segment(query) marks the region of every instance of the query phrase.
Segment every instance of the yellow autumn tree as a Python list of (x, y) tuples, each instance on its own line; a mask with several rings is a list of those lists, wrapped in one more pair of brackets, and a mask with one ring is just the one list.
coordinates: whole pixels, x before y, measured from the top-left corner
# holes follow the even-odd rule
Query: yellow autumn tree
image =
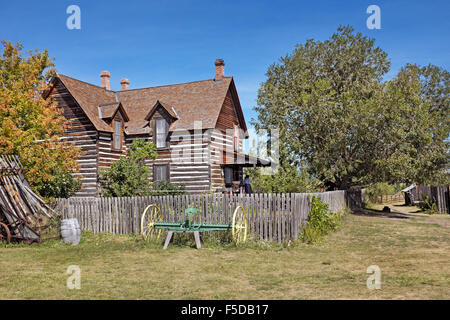
[(61, 141), (60, 137), (65, 130), (66, 121), (61, 112), (54, 103), (43, 98), (43, 94), (48, 88), (49, 79), (55, 74), (54, 65), (47, 51), (28, 51), (24, 55), (22, 51), (23, 47), (20, 43), (14, 45), (7, 41), (2, 41), (3, 52), (0, 58), (0, 154), (18, 154), (25, 169), (25, 176), (33, 189), (46, 198), (57, 197), (67, 197), (74, 193), (80, 186), (80, 181), (73, 178), (72, 173), (78, 171), (78, 165), (76, 161), (81, 151), (71, 143)]

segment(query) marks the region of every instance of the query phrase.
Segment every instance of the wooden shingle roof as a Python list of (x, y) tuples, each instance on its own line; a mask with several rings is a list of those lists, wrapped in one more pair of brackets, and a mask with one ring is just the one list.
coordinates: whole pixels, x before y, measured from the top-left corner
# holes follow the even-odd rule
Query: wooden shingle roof
[(233, 78), (229, 77), (221, 81), (207, 80), (171, 85), (122, 91), (117, 92), (118, 97), (124, 106), (131, 120), (128, 124), (128, 128), (137, 128), (147, 116), (158, 100), (163, 101), (165, 106), (175, 109), (178, 119), (171, 125), (170, 130), (189, 130), (194, 128), (194, 121), (202, 121), (202, 128), (214, 128), (231, 82)]
[(195, 121), (202, 121), (202, 128), (215, 128), (216, 123), (227, 93), (233, 81), (233, 77), (224, 77), (220, 82), (212, 79), (178, 84), (120, 91), (113, 91), (63, 75), (58, 75), (59, 78), (95, 126), (97, 130), (111, 132), (112, 128), (99, 116), (99, 106), (106, 106), (104, 112), (109, 113), (120, 103), (124, 109), (129, 119), (127, 123), (127, 132), (138, 134), (148, 132), (148, 123), (145, 119), (158, 101), (163, 104), (166, 109), (177, 117), (168, 130), (193, 130)]
[(121, 103), (119, 102), (112, 102), (114, 103), (100, 104), (98, 107), (99, 114), (99, 118), (104, 119), (109, 119), (113, 118), (118, 111), (120, 109), (124, 117), (125, 121), (129, 121), (129, 120), (128, 116)]
[(178, 119), (178, 115), (173, 107), (159, 100), (158, 99), (156, 103), (149, 113), (145, 118), (147, 121), (151, 119), (153, 115), (159, 107), (163, 108), (174, 120)]
[(112, 128), (104, 121), (100, 118), (98, 110), (99, 105), (117, 102), (114, 93), (105, 89), (79, 80), (63, 75), (58, 75), (58, 77), (86, 114), (98, 131), (112, 132)]

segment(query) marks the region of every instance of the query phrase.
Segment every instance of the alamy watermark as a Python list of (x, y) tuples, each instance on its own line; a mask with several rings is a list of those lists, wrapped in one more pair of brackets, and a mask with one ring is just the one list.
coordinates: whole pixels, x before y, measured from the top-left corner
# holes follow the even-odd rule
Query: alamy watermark
[(374, 29), (381, 29), (381, 10), (379, 6), (377, 5), (369, 5), (366, 11), (367, 14), (372, 14), (367, 18), (366, 23), (367, 28), (371, 30)]
[(171, 159), (174, 164), (198, 164), (202, 163), (224, 165), (243, 165), (249, 167), (256, 166), (261, 167), (261, 174), (266, 175), (271, 175), (276, 173), (278, 169), (279, 159), (279, 129), (261, 130), (250, 130), (246, 132), (242, 129), (237, 127), (223, 131), (212, 128), (204, 128), (202, 121), (194, 121), (194, 130), (174, 130), (170, 137), (171, 151)]
[(368, 278), (366, 284), (368, 289), (371, 290), (377, 289), (377, 290), (381, 289), (381, 269), (376, 265), (372, 265), (367, 268), (366, 273), (371, 274)]
[(66, 12), (66, 13), (70, 15), (67, 19), (66, 21), (66, 25), (69, 30), (80, 29), (81, 29), (81, 10), (79, 6), (77, 5), (71, 5), (67, 7)]
[(79, 266), (75, 265), (71, 265), (66, 269), (66, 274), (70, 275), (67, 279), (66, 284), (68, 289), (71, 290), (77, 289), (77, 290), (81, 289), (81, 269)]

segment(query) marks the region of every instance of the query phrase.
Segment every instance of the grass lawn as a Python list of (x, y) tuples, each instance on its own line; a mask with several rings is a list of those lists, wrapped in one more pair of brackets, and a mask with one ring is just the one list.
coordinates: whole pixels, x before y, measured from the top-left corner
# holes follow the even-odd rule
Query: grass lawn
[[(57, 241), (31, 245), (0, 245), (0, 299), (7, 299), (450, 299), (450, 215), (425, 216), (415, 213), (406, 218), (391, 218), (379, 215), (374, 210), (372, 215), (346, 215), (340, 229), (326, 237), (321, 244), (315, 245), (300, 244), (287, 246), (260, 243), (238, 248), (231, 245), (206, 247), (199, 250), (187, 246), (170, 245), (168, 250), (164, 251), (154, 245), (143, 243), (138, 237), (84, 234), (79, 246), (73, 247)], [(370, 290), (366, 288), (367, 266), (378, 265), (382, 273), (382, 286), (380, 290)], [(81, 290), (70, 290), (66, 288), (67, 270), (68, 265), (78, 265), (81, 269)]]

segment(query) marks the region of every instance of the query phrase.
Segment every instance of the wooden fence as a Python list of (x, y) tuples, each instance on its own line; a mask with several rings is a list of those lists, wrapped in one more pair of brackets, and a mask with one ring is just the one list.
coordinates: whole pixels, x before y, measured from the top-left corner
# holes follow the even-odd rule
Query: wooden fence
[(417, 185), (412, 191), (415, 191), (415, 196), (413, 200), (418, 201), (424, 201), (428, 198), (432, 202), (436, 204), (436, 208), (439, 212), (444, 213), (450, 213), (450, 186), (439, 186), (433, 187), (421, 185)]
[(404, 194), (395, 194), (393, 195), (382, 195), (378, 197), (377, 202), (380, 203), (389, 203), (400, 202), (404, 202), (405, 198), (404, 199)]
[(334, 191), (330, 192), (302, 194), (267, 194), (237, 195), (210, 194), (200, 195), (159, 196), (141, 197), (107, 198), (81, 198), (59, 199), (57, 209), (62, 212), (63, 218), (77, 218), (82, 230), (89, 230), (95, 233), (108, 233), (119, 234), (140, 233), (140, 219), (145, 208), (150, 204), (156, 203), (160, 207), (163, 221), (176, 222), (185, 219), (184, 212), (185, 208), (192, 206), (199, 209), (199, 215), (195, 218), (197, 222), (217, 224), (231, 224), (233, 212), (238, 205), (242, 205), (247, 213), (249, 233), (255, 239), (281, 242), (290, 239), (298, 239), (302, 224), (307, 221), (310, 209), (310, 202), (308, 197), (314, 195), (329, 205), (329, 210), (335, 212), (346, 208), (346, 191)]

